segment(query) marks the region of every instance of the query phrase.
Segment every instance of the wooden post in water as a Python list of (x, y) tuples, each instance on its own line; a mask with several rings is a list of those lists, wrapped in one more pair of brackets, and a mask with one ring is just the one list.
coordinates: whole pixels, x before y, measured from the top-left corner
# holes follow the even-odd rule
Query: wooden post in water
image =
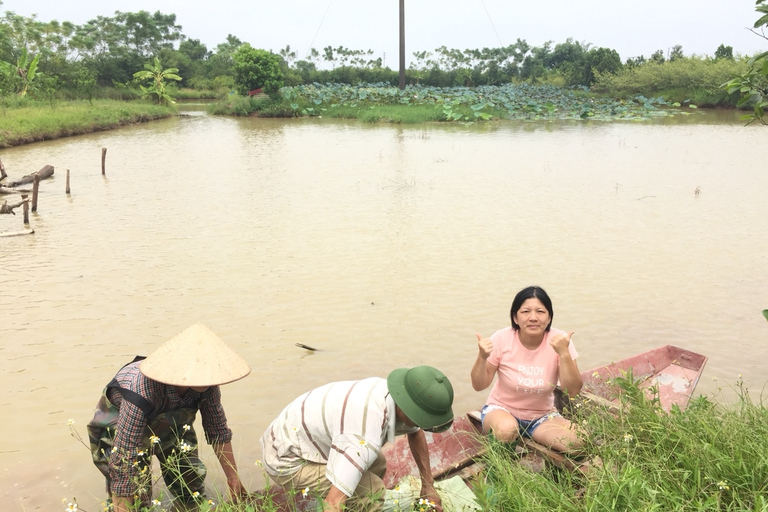
[(37, 212), (37, 204), (40, 178), (37, 174), (34, 176), (34, 180), (32, 196), (32, 212)]
[(102, 175), (105, 175), (105, 164), (107, 148), (103, 147), (102, 150), (101, 159)]
[(66, 180), (66, 187), (65, 192), (66, 194), (70, 194), (70, 171), (71, 170), (67, 169)]
[(1, 160), (0, 161), (0, 180), (6, 178), (7, 176), (4, 166)]
[[(23, 206), (23, 221), (25, 225), (29, 225), (29, 206), (28, 201), (24, 201)], [(28, 196), (27, 194), (22, 194), (21, 196), (22, 200), (26, 200)]]

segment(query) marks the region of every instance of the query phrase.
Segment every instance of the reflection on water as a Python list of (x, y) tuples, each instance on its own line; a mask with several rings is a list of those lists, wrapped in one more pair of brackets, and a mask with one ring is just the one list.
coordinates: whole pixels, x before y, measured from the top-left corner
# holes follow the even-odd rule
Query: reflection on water
[[(679, 119), (621, 123), (575, 122), (468, 125), (374, 126), (331, 120), (276, 120), (216, 118), (194, 112), (187, 116), (3, 151), (0, 155), (12, 178), (54, 164), (57, 175), (42, 184), (39, 211), (30, 218), (35, 235), (0, 239), (0, 338), (2, 440), (0, 446), (0, 502), (15, 510), (53, 510), (66, 495), (92, 511), (104, 497), (103, 484), (87, 450), (70, 437), (66, 420), (73, 418), (81, 435), (103, 387), (119, 366), (199, 320), (207, 324), (252, 364), (252, 375), (222, 390), (243, 477), (253, 488), (263, 480), (254, 463), (260, 456), (257, 440), (273, 416), (294, 396), (326, 381), (384, 375), (394, 367), (430, 364), (441, 368), (455, 384), (457, 412), (480, 406), (487, 393), (472, 392), (467, 375), (476, 353), (475, 332), (487, 335), (508, 324), (508, 307), (516, 290), (533, 283), (545, 287), (554, 300), (556, 327), (574, 330), (582, 370), (668, 343), (703, 352), (711, 358), (699, 391), (727, 389), (741, 373), (749, 386), (763, 387), (767, 327), (759, 311), (768, 306), (768, 205), (768, 176), (753, 157), (766, 138), (760, 127), (743, 127), (732, 113), (699, 113)], [(0, 231), (21, 229), (21, 216), (1, 216)], [(206, 445), (212, 484), (221, 487), (221, 471)], [(106, 178), (100, 172), (101, 146), (108, 148)], [(64, 195), (65, 169), (71, 170), (71, 196)], [(314, 354), (295, 347), (295, 342), (319, 348)]]

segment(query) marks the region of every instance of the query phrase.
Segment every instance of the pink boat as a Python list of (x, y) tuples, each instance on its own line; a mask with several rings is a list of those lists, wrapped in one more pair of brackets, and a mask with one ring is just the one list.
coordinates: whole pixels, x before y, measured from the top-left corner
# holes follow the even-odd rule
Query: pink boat
[(661, 407), (668, 412), (675, 406), (685, 409), (702, 373), (708, 359), (706, 356), (674, 346), (666, 345), (620, 361), (582, 372), (584, 384), (582, 392), (590, 393), (614, 403), (618, 402), (620, 390), (611, 380), (625, 375), (631, 370), (635, 380), (639, 381), (640, 388), (645, 390), (649, 399), (657, 389)]
[[(695, 389), (708, 358), (703, 355), (671, 345), (666, 345), (619, 361), (581, 372), (584, 383), (581, 396), (614, 408), (619, 402), (620, 388), (611, 382), (614, 378), (627, 376), (630, 371), (649, 399), (658, 391), (658, 397), (661, 407), (668, 412), (675, 406), (685, 409)], [(481, 438), (478, 411), (472, 411), (465, 417), (457, 417), (450, 429), (443, 433), (435, 434), (427, 433), (433, 475), (438, 479), (458, 474), (469, 476), (481, 470), (473, 461), (484, 453), (484, 445)], [(387, 459), (387, 471), (384, 482), (391, 488), (404, 477), (410, 475), (418, 477), (418, 473), (405, 438), (398, 438), (395, 443), (385, 446), (383, 451)], [(526, 439), (523, 445), (526, 450), (543, 458), (548, 462), (571, 470), (575, 464), (559, 453)]]

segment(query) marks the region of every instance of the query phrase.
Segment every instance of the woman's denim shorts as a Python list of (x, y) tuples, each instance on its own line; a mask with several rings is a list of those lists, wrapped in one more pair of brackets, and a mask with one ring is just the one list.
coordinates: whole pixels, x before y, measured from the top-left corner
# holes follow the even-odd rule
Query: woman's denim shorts
[(562, 417), (560, 413), (556, 411), (551, 412), (532, 420), (526, 420), (518, 418), (510, 413), (506, 408), (498, 405), (485, 405), (481, 411), (481, 421), (485, 430), (484, 421), (486, 414), (494, 410), (502, 410), (508, 413), (515, 418), (518, 424), (519, 435), (531, 438), (534, 431), (545, 421), (552, 418)]

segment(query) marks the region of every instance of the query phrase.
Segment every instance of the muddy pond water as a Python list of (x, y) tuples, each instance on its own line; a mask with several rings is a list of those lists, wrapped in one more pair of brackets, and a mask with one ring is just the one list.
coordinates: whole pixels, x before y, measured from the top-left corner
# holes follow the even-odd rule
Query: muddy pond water
[[(480, 406), (488, 393), (472, 391), (468, 374), (476, 353), (475, 332), (487, 335), (508, 324), (508, 309), (517, 290), (535, 283), (545, 288), (554, 300), (554, 326), (573, 331), (583, 370), (669, 343), (709, 355), (709, 362), (697, 391), (730, 400), (739, 375), (757, 397), (768, 381), (768, 324), (759, 312), (768, 306), (768, 175), (764, 161), (768, 129), (743, 126), (732, 112), (706, 112), (646, 122), (529, 122), (452, 125), (392, 126), (330, 120), (231, 119), (208, 116), (193, 105), (183, 117), (0, 151), (9, 175), (16, 178), (50, 163), (57, 170), (53, 179), (42, 182), (38, 213), (30, 215), (35, 234), (0, 240), (0, 510), (61, 510), (63, 497), (92, 512), (105, 497), (102, 480), (86, 448), (70, 435), (68, 420), (82, 437), (103, 387), (123, 363), (154, 348), (194, 322), (203, 321), (252, 365), (252, 375), (222, 389), (242, 478), (252, 490), (261, 484), (259, 436), (281, 408), (297, 395), (325, 382), (385, 375), (395, 367), (430, 364), (443, 370), (455, 384), (457, 413)], [(208, 445), (202, 446), (212, 492), (224, 488), (221, 472)], [(22, 216), (2, 215), (0, 232), (22, 229)], [(106, 177), (100, 171), (101, 147), (107, 147)], [(71, 171), (71, 195), (65, 195), (66, 168)], [(296, 347), (296, 342), (318, 348), (314, 353)]]

